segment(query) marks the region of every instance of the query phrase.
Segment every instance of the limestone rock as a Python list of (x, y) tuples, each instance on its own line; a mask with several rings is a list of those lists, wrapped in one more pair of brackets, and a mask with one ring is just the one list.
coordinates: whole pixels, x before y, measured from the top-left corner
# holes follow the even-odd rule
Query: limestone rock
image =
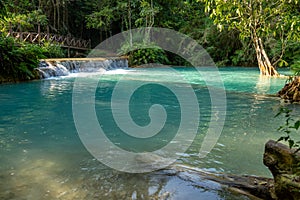
[(274, 187), (276, 199), (285, 200), (299, 200), (300, 198), (300, 153), (295, 153), (295, 150), (291, 149), (287, 146), (281, 143), (271, 140), (266, 143), (265, 147), (264, 160), (263, 158), (264, 163), (270, 170), (274, 178)]

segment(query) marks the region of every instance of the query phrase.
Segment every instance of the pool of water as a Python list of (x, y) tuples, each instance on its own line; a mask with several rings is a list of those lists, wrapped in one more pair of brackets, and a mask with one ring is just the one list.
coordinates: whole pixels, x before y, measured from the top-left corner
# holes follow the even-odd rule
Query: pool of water
[[(0, 84), (0, 199), (188, 199), (248, 199), (246, 197), (235, 194), (215, 183), (203, 180), (198, 180), (197, 186), (179, 176), (170, 176), (168, 172), (160, 171), (138, 174), (132, 174), (118, 171), (111, 169), (94, 158), (87, 150), (81, 141), (76, 129), (72, 112), (72, 95), (75, 78), (73, 76), (16, 84)], [(189, 68), (175, 68), (192, 87), (198, 100), (200, 112), (200, 120), (197, 134), (190, 147), (185, 153), (180, 152), (180, 157), (175, 163), (217, 173), (229, 173), (241, 175), (245, 174), (271, 177), (271, 175), (263, 164), (262, 159), (265, 143), (270, 139), (277, 139), (281, 135), (276, 130), (283, 122), (283, 118), (273, 118), (282, 104), (279, 98), (269, 95), (276, 93), (285, 84), (285, 79), (277, 78), (260, 78), (258, 70), (253, 68), (220, 68), (220, 73), (226, 90), (227, 108), (226, 118), (222, 133), (212, 151), (204, 158), (199, 158), (198, 153), (205, 136), (211, 116), (211, 103), (208, 89), (197, 71)], [(160, 82), (177, 85), (183, 84), (182, 80), (170, 75), (169, 68), (152, 68), (150, 69), (130, 69), (125, 72), (121, 70), (111, 71), (93, 78), (100, 79), (95, 95), (95, 106), (96, 114), (103, 129), (114, 144), (127, 151), (137, 152), (152, 151), (161, 148), (173, 139), (181, 118), (178, 101), (172, 92), (158, 84)], [(149, 139), (134, 139), (123, 134), (114, 121), (110, 106), (111, 98), (115, 85), (122, 78), (125, 86), (137, 82), (148, 83), (133, 94), (129, 110), (134, 121), (141, 126), (146, 126), (149, 122), (148, 110), (152, 104), (159, 104), (164, 106), (168, 115), (166, 125), (159, 134)], [(295, 112), (300, 113), (299, 105), (294, 105)], [(89, 80), (85, 77), (76, 77), (83, 79)]]

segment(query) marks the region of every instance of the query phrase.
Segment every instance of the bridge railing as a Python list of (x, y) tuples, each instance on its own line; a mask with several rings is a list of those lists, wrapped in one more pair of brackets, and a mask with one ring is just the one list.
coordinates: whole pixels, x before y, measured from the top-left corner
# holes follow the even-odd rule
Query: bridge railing
[(87, 50), (91, 48), (91, 40), (85, 40), (76, 38), (69, 36), (64, 36), (56, 34), (45, 33), (39, 32), (41, 33), (31, 32), (19, 32), (9, 31), (6, 37), (11, 36), (25, 42), (36, 43), (41, 44), (45, 42), (49, 42), (51, 43), (61, 45), (59, 46), (69, 48), (76, 49)]

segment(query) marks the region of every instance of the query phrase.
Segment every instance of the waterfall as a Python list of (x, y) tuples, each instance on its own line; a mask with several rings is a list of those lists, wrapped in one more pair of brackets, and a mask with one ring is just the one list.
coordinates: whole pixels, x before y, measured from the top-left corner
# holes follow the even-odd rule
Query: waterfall
[(39, 67), (37, 69), (41, 79), (48, 78), (52, 77), (65, 76), (69, 75), (70, 73), (91, 72), (97, 72), (104, 69), (104, 70), (109, 71), (107, 70), (122, 69), (127, 69), (128, 67), (128, 63), (127, 59), (123, 58), (103, 59), (89, 59), (87, 58), (83, 59), (81, 58), (77, 60), (76, 59), (72, 60), (68, 59), (58, 59), (44, 60), (39, 63)]

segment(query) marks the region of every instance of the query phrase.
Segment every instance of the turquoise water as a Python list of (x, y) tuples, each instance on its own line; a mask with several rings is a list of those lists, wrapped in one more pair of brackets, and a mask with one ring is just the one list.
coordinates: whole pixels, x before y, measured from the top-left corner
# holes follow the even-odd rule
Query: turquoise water
[[(201, 181), (202, 185), (197, 187), (177, 176), (167, 176), (162, 172), (155, 172), (143, 174), (129, 174), (116, 171), (109, 168), (98, 161), (86, 150), (77, 133), (72, 114), (72, 94), (75, 77), (66, 77), (25, 83), (0, 85), (0, 199), (155, 199), (235, 199), (248, 198), (239, 196), (209, 182)], [(227, 112), (225, 124), (221, 135), (213, 150), (204, 159), (199, 159), (198, 153), (206, 132), (210, 118), (211, 103), (208, 90), (196, 70), (185, 68), (176, 68), (192, 86), (198, 99), (200, 111), (200, 119), (198, 133), (190, 148), (184, 153), (180, 153), (181, 157), (175, 163), (194, 167), (211, 172), (271, 176), (262, 162), (264, 143), (270, 139), (277, 139), (280, 135), (276, 130), (283, 119), (274, 117), (282, 103), (280, 99), (269, 95), (277, 92), (285, 84), (285, 79), (268, 78), (264, 79), (260, 78), (258, 70), (251, 68), (219, 68), (226, 89), (227, 103)], [(164, 68), (152, 68), (150, 69), (132, 69), (125, 72), (118, 70), (109, 72), (101, 76), (95, 95), (95, 108), (97, 116), (103, 128), (113, 142), (120, 147), (128, 151), (138, 152), (151, 151), (161, 148), (173, 139), (177, 126), (180, 121), (178, 101), (172, 92), (154, 83), (161, 82), (181, 85), (182, 81), (170, 76), (169, 70)], [(133, 94), (130, 110), (133, 120), (142, 127), (149, 123), (148, 111), (151, 104), (160, 104), (164, 106), (168, 114), (166, 125), (162, 131), (166, 133), (167, 137), (158, 135), (144, 141), (124, 136), (113, 120), (112, 114), (110, 110), (110, 100), (113, 88), (121, 76), (128, 85), (134, 82), (150, 83)], [(300, 113), (300, 106), (294, 105), (295, 113)]]

